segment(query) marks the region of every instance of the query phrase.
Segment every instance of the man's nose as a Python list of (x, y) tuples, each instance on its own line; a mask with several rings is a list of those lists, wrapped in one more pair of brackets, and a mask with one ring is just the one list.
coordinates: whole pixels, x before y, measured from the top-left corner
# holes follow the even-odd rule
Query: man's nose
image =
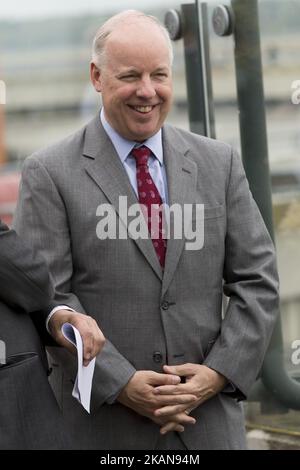
[(156, 93), (155, 87), (150, 78), (146, 78), (142, 80), (141, 80), (137, 89), (137, 91), (136, 93), (138, 97), (147, 98), (149, 98), (148, 99), (153, 97), (157, 94)]

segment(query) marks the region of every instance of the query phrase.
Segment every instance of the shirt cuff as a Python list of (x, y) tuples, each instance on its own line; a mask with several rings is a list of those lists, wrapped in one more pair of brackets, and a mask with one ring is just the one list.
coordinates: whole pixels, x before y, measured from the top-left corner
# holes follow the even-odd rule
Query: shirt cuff
[(52, 309), (48, 316), (47, 315), (46, 322), (46, 328), (49, 334), (51, 334), (49, 328), (49, 322), (52, 317), (56, 311), (63, 309), (64, 310), (74, 311), (72, 312), (76, 311), (74, 310), (68, 306), (64, 305), (59, 305)]

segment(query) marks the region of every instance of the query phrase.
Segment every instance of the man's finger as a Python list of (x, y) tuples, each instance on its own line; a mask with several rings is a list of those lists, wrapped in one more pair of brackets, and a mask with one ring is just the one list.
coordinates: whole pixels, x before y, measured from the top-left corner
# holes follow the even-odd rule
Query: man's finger
[(159, 386), (155, 387), (155, 388), (153, 392), (155, 395), (177, 395), (192, 394), (191, 384), (179, 384), (174, 386), (172, 385)]
[(163, 369), (166, 374), (171, 374), (181, 376), (187, 376), (194, 375), (196, 372), (195, 365), (193, 364), (181, 364), (183, 365), (179, 365), (173, 366), (165, 365), (164, 364)]
[(156, 402), (158, 406), (158, 407), (172, 405), (185, 405), (187, 404), (192, 406), (197, 400), (197, 396), (188, 394), (186, 395), (165, 395), (157, 396), (156, 398)]
[(68, 340), (65, 337), (61, 332), (60, 334), (56, 335), (55, 339), (60, 345), (61, 346), (68, 350), (68, 351), (74, 355), (78, 354), (77, 353), (77, 351), (74, 345)]
[(161, 434), (165, 434), (168, 432), (176, 430), (177, 432), (179, 425), (182, 429), (182, 430), (178, 432), (183, 432), (184, 430), (184, 426), (189, 425), (193, 425), (197, 422), (196, 421), (195, 419), (190, 417), (185, 413), (183, 412), (184, 413), (179, 413), (171, 416), (169, 421), (161, 427), (160, 432)]
[(184, 426), (175, 422), (168, 422), (168, 423), (161, 427), (160, 430), (160, 434), (164, 435), (171, 431), (184, 432)]
[(175, 385), (180, 383), (180, 377), (176, 375), (172, 375), (162, 374), (154, 372), (152, 372), (149, 377), (148, 383), (153, 386), (160, 385)]
[(171, 416), (184, 413), (185, 415), (184, 419), (186, 423), (191, 423), (195, 422), (194, 418), (190, 417), (189, 415), (189, 411), (192, 406), (193, 408), (193, 403), (190, 402), (190, 404), (180, 405), (174, 405), (172, 406), (168, 405), (154, 411), (155, 416), (160, 417), (164, 417)]

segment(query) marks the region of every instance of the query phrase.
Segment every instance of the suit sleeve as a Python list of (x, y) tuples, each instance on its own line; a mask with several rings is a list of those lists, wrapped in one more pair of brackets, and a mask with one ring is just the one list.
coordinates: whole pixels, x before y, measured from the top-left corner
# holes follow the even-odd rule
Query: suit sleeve
[(251, 194), (241, 161), (237, 154), (233, 152), (232, 156), (230, 176), (227, 191), (227, 228), (225, 244), (224, 285), (224, 294), (229, 297), (229, 301), (223, 322), (220, 335), (206, 359), (204, 364), (221, 373), (237, 388), (236, 396), (241, 399), (246, 397), (260, 370), (264, 357), (279, 310), (278, 279), (274, 247), (257, 206)]
[(54, 294), (53, 288), (45, 262), (40, 255), (35, 254), (30, 246), (13, 230), (9, 230), (4, 224), (0, 222), (0, 298), (13, 308), (17, 307), (29, 312), (45, 308), (49, 305)]
[[(14, 221), (14, 226), (18, 233), (22, 233), (23, 235), (47, 261), (55, 286), (55, 303), (61, 305), (67, 305), (79, 312), (86, 313), (79, 299), (72, 291), (71, 283), (73, 271), (73, 265), (70, 234), (65, 204), (50, 174), (43, 164), (34, 157), (30, 157), (24, 163), (18, 203)], [(107, 338), (101, 354), (97, 357), (93, 384), (92, 401), (94, 407), (99, 406), (105, 402), (110, 403), (117, 394), (127, 383), (136, 370), (118, 351)], [(76, 359), (68, 355), (67, 360), (61, 358), (60, 362), (63, 368), (71, 359), (76, 370)], [(58, 353), (67, 355), (67, 351), (61, 351)]]

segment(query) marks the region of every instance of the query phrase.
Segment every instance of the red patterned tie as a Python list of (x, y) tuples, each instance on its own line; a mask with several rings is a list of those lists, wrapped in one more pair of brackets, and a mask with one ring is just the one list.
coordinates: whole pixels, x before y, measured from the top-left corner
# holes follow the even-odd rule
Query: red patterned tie
[(136, 160), (137, 178), (137, 185), (139, 197), (139, 202), (145, 206), (147, 210), (147, 217), (149, 233), (151, 234), (151, 227), (153, 232), (151, 238), (161, 266), (164, 267), (167, 242), (163, 237), (162, 213), (156, 209), (162, 204), (162, 199), (154, 182), (149, 171), (148, 160), (151, 153), (150, 149), (145, 146), (140, 146), (142, 147), (132, 149), (132, 154)]

